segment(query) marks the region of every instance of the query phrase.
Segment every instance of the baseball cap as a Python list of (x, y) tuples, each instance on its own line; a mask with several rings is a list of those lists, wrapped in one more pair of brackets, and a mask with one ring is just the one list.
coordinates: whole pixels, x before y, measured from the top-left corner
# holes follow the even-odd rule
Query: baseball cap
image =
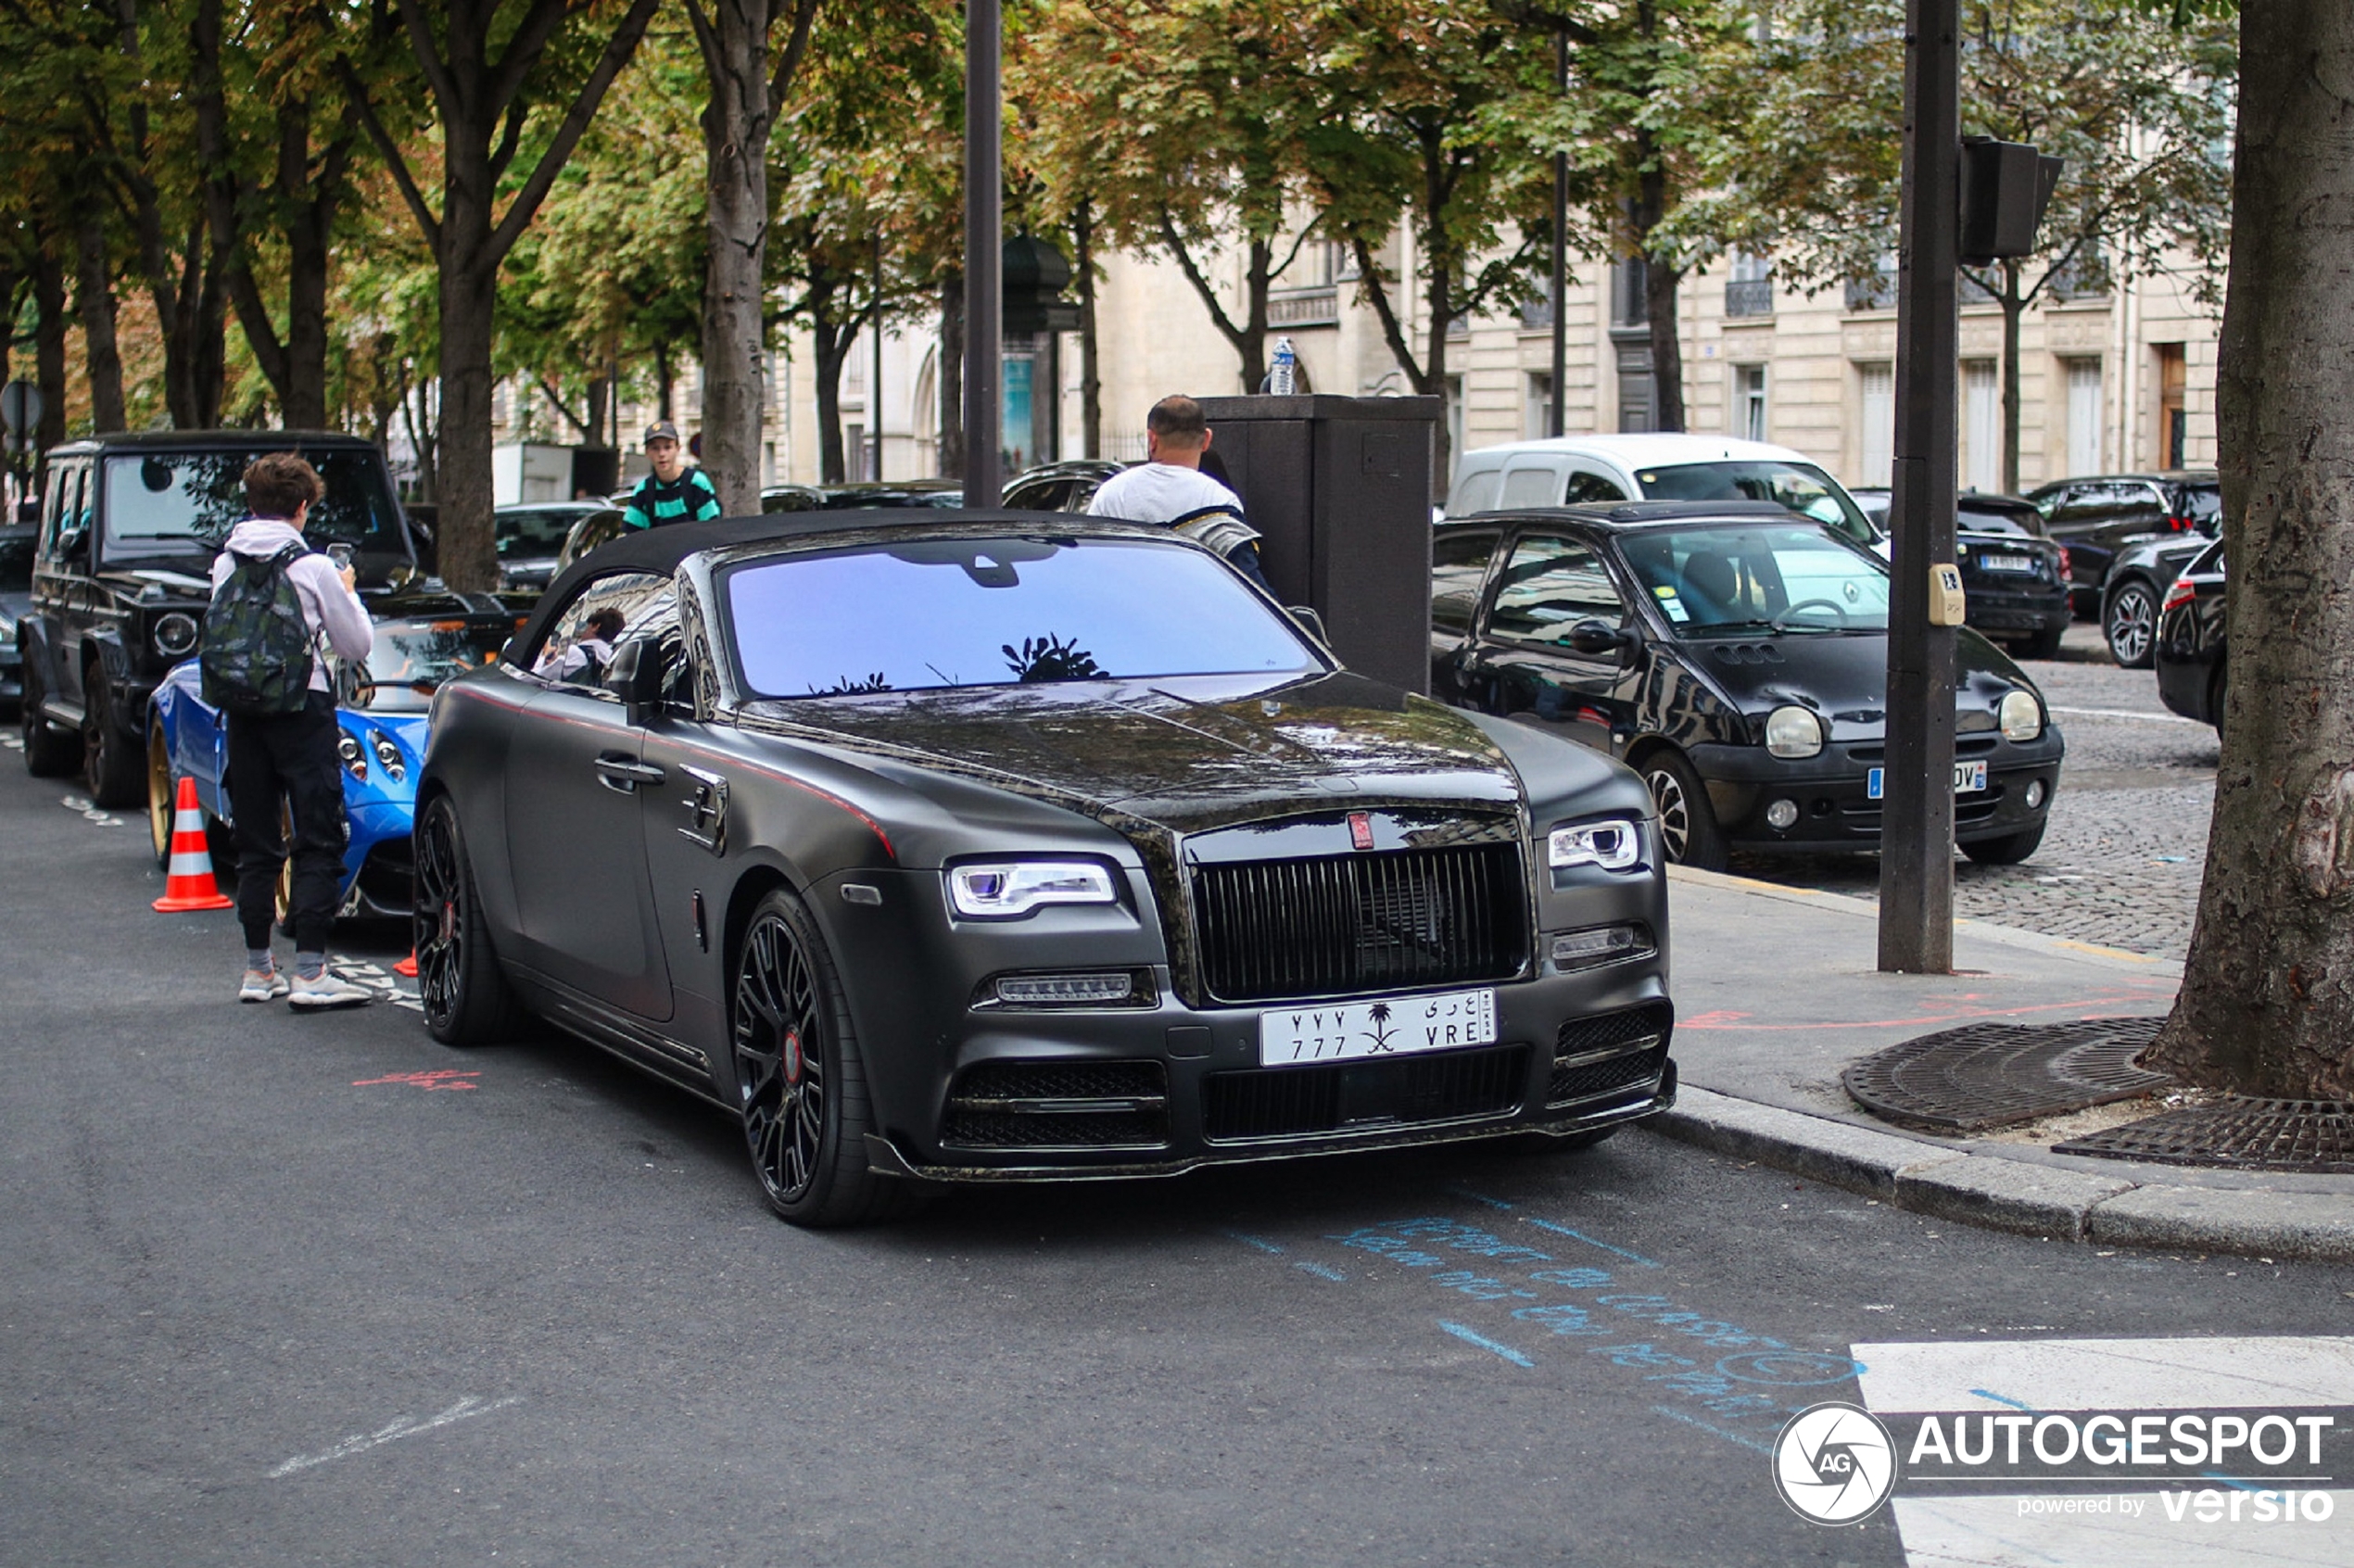
[(665, 439), (675, 442), (679, 440), (679, 433), (675, 424), (668, 421), (660, 421), (647, 427), (643, 439), (647, 445), (658, 439)]

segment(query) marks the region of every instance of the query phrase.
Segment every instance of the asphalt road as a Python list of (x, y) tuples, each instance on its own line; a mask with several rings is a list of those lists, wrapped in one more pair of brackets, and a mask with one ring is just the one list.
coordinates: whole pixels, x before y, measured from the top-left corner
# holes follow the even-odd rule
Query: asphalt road
[[(809, 1234), (769, 1218), (726, 1119), (553, 1036), (462, 1055), (433, 1044), (414, 1013), (391, 1005), (321, 1018), (233, 1003), (239, 947), (228, 915), (160, 917), (141, 823), (95, 819), (0, 752), (0, 1005), (9, 1070), (0, 1117), (0, 1564), (1889, 1564), (1907, 1561), (1891, 1512), (1845, 1530), (1804, 1523), (1778, 1498), (1766, 1453), (1789, 1411), (1856, 1393), (1854, 1346), (2109, 1337), (2331, 1335), (2354, 1320), (2354, 1270), (2119, 1253), (1974, 1233), (1633, 1132), (1577, 1157), (1477, 1149), (1265, 1167), (1171, 1182), (966, 1193), (894, 1229)], [(359, 950), (382, 962), (401, 939), (380, 931)]]
[[(2158, 956), (2181, 958), (2187, 950), (2204, 865), (2218, 756), (2215, 730), (2170, 714), (2159, 700), (2153, 672), (2122, 670), (2110, 662), (2095, 624), (2071, 626), (2060, 660), (2021, 662), (2044, 695), (2069, 746), (2045, 838), (2035, 856), (2017, 866), (1989, 866), (1955, 860), (1956, 914)], [(1878, 858), (1868, 855), (1744, 856), (1732, 868), (1755, 878), (1869, 898), (1877, 897)]]

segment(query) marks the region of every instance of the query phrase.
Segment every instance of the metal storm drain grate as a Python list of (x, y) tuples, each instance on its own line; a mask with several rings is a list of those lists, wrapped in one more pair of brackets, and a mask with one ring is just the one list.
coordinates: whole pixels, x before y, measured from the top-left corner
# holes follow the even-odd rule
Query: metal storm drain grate
[(2268, 1099), (2232, 1095), (2216, 1104), (2183, 1108), (2054, 1145), (2055, 1152), (2150, 1162), (2313, 1173), (2354, 1173), (2354, 1106), (2348, 1103)]
[(1854, 1101), (1882, 1119), (1947, 1132), (1975, 1132), (2143, 1095), (2172, 1083), (2172, 1079), (2134, 1067), (2133, 1057), (2149, 1043), (2164, 1021), (2161, 1018), (2110, 1018), (2037, 1025), (1978, 1023), (1903, 1042), (1850, 1065), (1841, 1077)]

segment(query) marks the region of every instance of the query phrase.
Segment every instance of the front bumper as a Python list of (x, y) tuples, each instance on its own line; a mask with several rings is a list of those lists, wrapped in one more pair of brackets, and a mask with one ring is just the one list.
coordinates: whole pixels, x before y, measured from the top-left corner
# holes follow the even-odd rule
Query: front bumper
[[(1699, 745), (1690, 749), (1691, 761), (1709, 789), (1711, 805), (1728, 841), (1743, 849), (1776, 851), (1865, 850), (1878, 846), (1883, 802), (1868, 797), (1868, 772), (1885, 762), (1881, 741), (1858, 744), (1833, 743), (1815, 758), (1795, 762), (1774, 758), (1758, 746)], [(1988, 762), (1988, 789), (1955, 796), (1955, 838), (1965, 843), (2022, 832), (2044, 821), (2057, 790), (2064, 747), (2057, 731), (2048, 728), (2036, 741), (2019, 744), (1981, 734), (1957, 738), (1955, 762)], [(1799, 817), (1786, 830), (1770, 828), (1765, 816), (1775, 800), (1795, 802)], [(2029, 784), (2041, 782), (2040, 802), (2028, 805)]]
[(2057, 585), (2040, 585), (2031, 588), (1998, 588), (1980, 580), (1966, 585), (1967, 624), (1972, 628), (1988, 635), (2035, 633), (2066, 629), (2074, 617), (2069, 588)]

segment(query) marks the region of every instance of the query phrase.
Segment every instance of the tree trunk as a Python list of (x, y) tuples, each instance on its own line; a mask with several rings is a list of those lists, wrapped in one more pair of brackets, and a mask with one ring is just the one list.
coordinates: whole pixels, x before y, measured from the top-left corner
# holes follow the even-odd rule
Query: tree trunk
[(706, 154), (708, 259), (702, 322), (702, 465), (715, 487), (724, 514), (748, 514), (759, 511), (759, 458), (766, 398), (765, 265), (769, 223), (766, 153), (771, 124), (767, 36), (772, 13), (768, 0), (716, 0), (715, 19), (706, 25), (697, 0), (690, 0), (698, 37), (702, 43), (711, 94), (701, 120)]
[(819, 445), (820, 483), (831, 485), (846, 483), (845, 442), (841, 414), (840, 379), (855, 337), (855, 322), (836, 322), (826, 313), (824, 306), (831, 301), (832, 290), (813, 291), (813, 344)]
[(91, 390), (94, 433), (102, 434), (126, 429), (122, 365), (117, 339), (116, 309), (105, 227), (94, 210), (86, 209), (77, 225), (78, 262), (76, 306), (84, 329), (87, 375)]
[(587, 444), (596, 446), (606, 444), (609, 433), (608, 398), (614, 384), (604, 376), (599, 375), (590, 378), (587, 385), (585, 397), (586, 428), (585, 432)]
[(286, 382), (278, 388), (285, 422), (289, 428), (325, 428), (328, 422), (327, 374), (328, 344), (327, 306), (331, 248), (356, 131), (347, 117), (320, 158), (317, 175), (310, 176), (311, 107), (306, 102), (281, 110), (278, 190), (288, 209), (285, 231), (288, 250)]
[[(2019, 491), (2020, 402), (2020, 338), (2024, 307), (2019, 289), (2019, 269), (2015, 261), (2002, 263), (2003, 292), (1998, 296), (2003, 313), (2002, 381), (2002, 436), (2001, 485), (2005, 493), (2017, 495)], [(2047, 461), (2046, 478), (2052, 477)]]
[(67, 390), (67, 325), (63, 272), (50, 242), (55, 235), (36, 234), (33, 264), (33, 289), (35, 303), (35, 380), (43, 399), (42, 416), (37, 424), (37, 441), (45, 464), (45, 451), (65, 440)]
[(1102, 455), (1101, 386), (1091, 206), (1082, 199), (1072, 220), (1079, 285), (1081, 351), (1082, 457), (1098, 458)]
[(1654, 258), (1646, 258), (1644, 282), (1654, 396), (1653, 429), (1663, 432), (1682, 432), (1687, 428), (1679, 335), (1677, 315), (1679, 271)]
[(2229, 289), (2219, 349), (2218, 413), (2228, 580), (2230, 697), (2199, 910), (2176, 1009), (2144, 1061), (2196, 1083), (2277, 1098), (2354, 1099), (2354, 424), (2345, 417), (2354, 353), (2354, 302), (2343, 288), (2346, 258), (2354, 252), (2354, 118), (2347, 114), (2342, 84), (2354, 80), (2354, 10), (2340, 0), (2274, 0), (2240, 8), (2241, 70)]
[(961, 272), (951, 272), (943, 281), (938, 386), (940, 404), (939, 474), (943, 476), (960, 476), (964, 471), (965, 450), (963, 422), (964, 278)]
[(1432, 481), (1436, 499), (1443, 495), (1451, 476), (1452, 436), (1448, 411), (1447, 352), (1454, 310), (1452, 255), (1426, 248), (1424, 256), (1427, 272), (1426, 306), (1429, 312), (1423, 372), (1415, 389), (1420, 393), (1442, 398), (1441, 413), (1434, 434)]

